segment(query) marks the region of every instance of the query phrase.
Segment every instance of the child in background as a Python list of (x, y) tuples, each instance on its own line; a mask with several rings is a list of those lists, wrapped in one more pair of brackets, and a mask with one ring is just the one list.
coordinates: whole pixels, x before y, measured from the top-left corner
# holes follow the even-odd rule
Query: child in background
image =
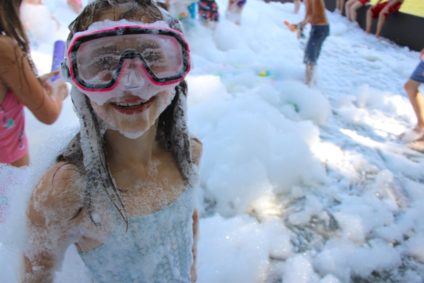
[(35, 67), (30, 57), (29, 42), (19, 17), (19, 10), (23, 0), (0, 0), (0, 122), (0, 163), (4, 163), (16, 166), (23, 166), (29, 164), (29, 155), (27, 139), (25, 133), (25, 123), (23, 106), (26, 106), (34, 115), (40, 121), (47, 124), (52, 124), (58, 117), (60, 113), (62, 105), (62, 100), (67, 96), (68, 92), (65, 83), (59, 80), (53, 85), (49, 82), (49, 78), (58, 73), (53, 73), (37, 78)]
[(417, 119), (417, 124), (409, 135), (407, 135), (411, 137), (402, 137), (405, 139), (409, 139), (409, 147), (419, 151), (424, 152), (424, 100), (422, 94), (419, 93), (419, 86), (424, 83), (424, 49), (422, 49), (420, 55), (420, 61), (407, 82), (405, 83), (404, 88), (407, 94)]
[(369, 0), (349, 0), (346, 2), (345, 11), (346, 16), (350, 21), (355, 22), (357, 21), (357, 10), (362, 7), (366, 5), (371, 1)]
[(75, 111), (80, 120), (80, 130), (42, 179), (32, 194), (27, 211), (28, 239), (24, 254), (25, 273), (23, 282), (52, 282), (68, 247), (75, 244), (93, 282), (104, 283), (137, 282), (190, 283), (196, 281), (195, 268), (196, 242), (198, 217), (195, 205), (196, 196), (194, 187), (201, 150), (201, 143), (189, 135), (186, 116), (187, 85), (184, 79), (190, 69), (190, 51), (178, 21), (150, 0), (96, 0), (87, 5), (71, 25), (67, 43), (69, 49), (62, 69), (72, 86), (71, 93)]
[(306, 24), (311, 24), (311, 29), (307, 44), (304, 55), (304, 64), (306, 65), (305, 76), (305, 82), (308, 86), (312, 86), (314, 74), (314, 70), (318, 60), (324, 40), (326, 39), (329, 34), (329, 24), (325, 12), (326, 11), (325, 6), (324, 0), (305, 0), (305, 17), (303, 21), (298, 24), (299, 31), (303, 30)]
[(301, 0), (295, 0), (293, 1), (294, 3), (294, 13), (297, 14), (299, 12), (301, 3)]
[(240, 25), (241, 21), (241, 14), (244, 7), (247, 1), (248, 0), (229, 0), (228, 3), (228, 5), (226, 13), (226, 18), (231, 21), (238, 25)]
[(370, 34), (373, 19), (378, 18), (377, 26), (375, 34), (377, 38), (380, 37), (386, 18), (390, 15), (400, 10), (400, 8), (404, 0), (388, 0), (386, 1), (382, 0), (378, 0), (376, 4), (369, 9), (368, 9), (366, 17), (366, 32)]
[(341, 14), (343, 13), (344, 6), (345, 2), (345, 0), (336, 0), (336, 11)]
[(199, 16), (202, 22), (207, 26), (214, 28), (219, 19), (218, 5), (217, 4), (214, 0), (199, 0), (198, 5), (198, 10)]

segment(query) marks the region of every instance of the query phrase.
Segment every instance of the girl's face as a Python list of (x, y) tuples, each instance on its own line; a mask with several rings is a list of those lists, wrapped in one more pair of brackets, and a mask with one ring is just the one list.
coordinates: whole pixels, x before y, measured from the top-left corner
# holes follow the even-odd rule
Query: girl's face
[[(96, 114), (106, 125), (109, 129), (118, 131), (123, 135), (129, 138), (137, 138), (141, 136), (154, 125), (160, 115), (173, 100), (175, 93), (175, 85), (169, 86), (161, 86), (153, 85), (140, 70), (140, 58), (134, 58), (132, 59), (126, 59), (125, 68), (122, 72), (122, 79), (120, 82), (119, 92), (115, 95), (104, 102), (93, 99), (90, 99), (93, 109)], [(105, 13), (98, 21), (107, 20), (116, 20), (113, 13)], [(142, 22), (148, 24), (156, 21), (146, 16), (142, 18)]]
[(100, 105), (93, 101), (90, 102), (96, 114), (106, 125), (109, 129), (117, 131), (129, 138), (137, 138), (141, 136), (152, 126), (153, 126), (160, 115), (172, 101), (175, 94), (175, 90), (168, 90), (168, 89), (154, 93), (152, 97), (149, 100), (145, 101), (130, 89), (123, 94), (124, 95)]

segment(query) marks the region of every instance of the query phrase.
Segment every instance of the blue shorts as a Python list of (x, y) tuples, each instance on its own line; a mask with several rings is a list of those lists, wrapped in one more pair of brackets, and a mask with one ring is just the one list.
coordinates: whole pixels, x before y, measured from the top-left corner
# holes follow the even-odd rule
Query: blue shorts
[(314, 65), (316, 64), (319, 57), (323, 42), (329, 34), (329, 25), (312, 25), (309, 38), (307, 44), (304, 55), (304, 64), (310, 65)]
[(424, 60), (421, 60), (421, 61), (413, 72), (411, 76), (410, 75), (410, 79), (421, 83), (424, 83)]

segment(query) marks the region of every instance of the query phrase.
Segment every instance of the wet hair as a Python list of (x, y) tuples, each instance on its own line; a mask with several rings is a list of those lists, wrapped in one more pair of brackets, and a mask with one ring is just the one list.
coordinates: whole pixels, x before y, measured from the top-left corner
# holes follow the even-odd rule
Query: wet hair
[(116, 19), (133, 19), (138, 18), (143, 15), (148, 15), (158, 20), (162, 20), (162, 14), (158, 7), (150, 0), (98, 0), (90, 3), (84, 9), (74, 21), (69, 26), (70, 31), (69, 38), (72, 38), (74, 32), (86, 30), (90, 24), (97, 21), (104, 11), (112, 11)]
[(0, 0), (0, 31), (6, 35), (16, 40), (19, 46), (25, 53), (29, 53), (29, 41), (27, 37), (24, 29), (19, 17), (19, 11), (22, 0)]
[[(93, 110), (88, 97), (81, 93), (73, 86), (71, 92), (72, 101), (74, 105), (75, 111), (80, 120), (80, 131), (57, 160), (66, 162), (75, 165), (85, 179), (85, 186), (83, 190), (83, 205), (94, 223), (99, 224), (94, 216), (95, 206), (100, 205), (94, 201), (96, 195), (105, 193), (126, 223), (128, 222), (125, 206), (122, 201), (119, 190), (113, 180), (106, 161), (105, 151), (104, 128)], [(191, 185), (194, 174), (194, 170), (190, 148), (190, 140), (186, 122), (186, 103), (187, 85), (184, 80), (175, 89), (175, 95), (172, 102), (160, 115), (158, 119), (156, 140), (163, 148), (171, 153), (175, 160), (187, 186)], [(136, 20), (147, 15), (153, 19), (166, 21), (171, 28), (181, 30), (179, 22), (168, 15), (165, 11), (149, 0), (98, 0), (89, 4), (69, 26), (70, 30), (68, 43), (74, 33), (87, 29), (90, 24), (95, 21), (106, 11), (113, 11), (115, 20), (124, 18)]]

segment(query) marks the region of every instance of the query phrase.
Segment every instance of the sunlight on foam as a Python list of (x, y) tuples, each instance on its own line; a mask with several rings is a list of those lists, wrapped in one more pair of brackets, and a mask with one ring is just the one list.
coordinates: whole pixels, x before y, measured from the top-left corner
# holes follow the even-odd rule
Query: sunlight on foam
[(357, 143), (371, 148), (376, 148), (380, 147), (381, 144), (375, 141), (368, 137), (363, 136), (359, 134), (355, 131), (347, 129), (340, 129), (340, 132), (344, 134), (349, 137)]
[(273, 193), (269, 192), (252, 201), (250, 206), (249, 213), (260, 221), (270, 220), (271, 218), (280, 217), (283, 215), (283, 206), (281, 202), (276, 197)]

